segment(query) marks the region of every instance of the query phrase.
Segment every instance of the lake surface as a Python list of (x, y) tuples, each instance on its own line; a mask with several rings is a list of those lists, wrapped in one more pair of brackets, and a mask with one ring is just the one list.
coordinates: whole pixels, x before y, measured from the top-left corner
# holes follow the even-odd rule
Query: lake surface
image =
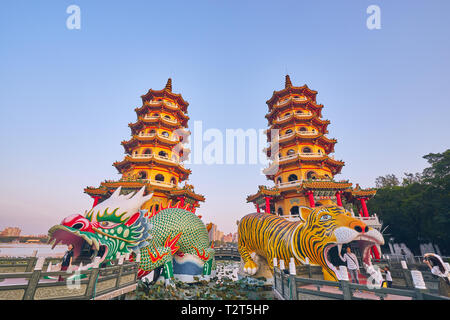
[(34, 251), (37, 251), (37, 257), (62, 257), (67, 249), (67, 246), (63, 245), (58, 245), (52, 250), (50, 245), (46, 244), (36, 244), (14, 243), (15, 244), (7, 243), (0, 243), (0, 257), (23, 257), (32, 256)]

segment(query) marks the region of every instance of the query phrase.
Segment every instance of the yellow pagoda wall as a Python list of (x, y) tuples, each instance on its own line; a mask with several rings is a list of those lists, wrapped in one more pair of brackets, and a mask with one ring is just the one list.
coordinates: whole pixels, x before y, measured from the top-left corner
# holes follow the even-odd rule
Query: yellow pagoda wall
[[(281, 199), (275, 202), (275, 212), (278, 213), (278, 208), (280, 208), (281, 207), (283, 211), (283, 215), (290, 215), (290, 211), (292, 207), (297, 206), (302, 207), (300, 206), (304, 206), (308, 207), (310, 206), (308, 197), (302, 194), (297, 194), (294, 190), (292, 195), (287, 195)], [(323, 205), (336, 205), (335, 201), (331, 199), (325, 199), (321, 200), (316, 200), (316, 202), (320, 202)]]

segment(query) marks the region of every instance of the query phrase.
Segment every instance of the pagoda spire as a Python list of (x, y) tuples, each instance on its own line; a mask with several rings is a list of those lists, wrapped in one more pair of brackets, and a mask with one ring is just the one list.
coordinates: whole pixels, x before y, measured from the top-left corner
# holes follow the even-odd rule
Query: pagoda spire
[(172, 92), (172, 79), (170, 78), (168, 78), (168, 80), (166, 84), (165, 89), (166, 90), (170, 92)]
[(287, 74), (285, 77), (285, 88), (287, 88), (292, 87), (292, 83), (290, 79), (290, 76)]

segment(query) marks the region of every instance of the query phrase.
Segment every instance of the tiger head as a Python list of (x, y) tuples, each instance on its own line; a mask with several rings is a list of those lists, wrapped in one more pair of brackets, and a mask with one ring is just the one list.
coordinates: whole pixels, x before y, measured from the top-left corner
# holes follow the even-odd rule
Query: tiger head
[(303, 223), (297, 242), (297, 249), (294, 245), (294, 252), (303, 256), (308, 257), (311, 263), (322, 266), (324, 274), (324, 279), (336, 281), (342, 279), (337, 266), (344, 263), (339, 258), (343, 244), (356, 244), (362, 255), (362, 260), (365, 265), (371, 266), (370, 255), (370, 249), (375, 245), (384, 245), (384, 239), (380, 232), (368, 226), (362, 221), (354, 217), (342, 207), (334, 206), (322, 206), (314, 208), (300, 207), (300, 216), (304, 223)]

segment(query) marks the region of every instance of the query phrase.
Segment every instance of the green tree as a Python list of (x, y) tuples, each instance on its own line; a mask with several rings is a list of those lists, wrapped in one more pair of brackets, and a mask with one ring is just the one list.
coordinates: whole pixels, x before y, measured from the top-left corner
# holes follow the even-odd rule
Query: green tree
[(446, 255), (450, 252), (450, 149), (442, 153), (424, 155), (430, 166), (420, 174), (406, 174), (401, 185), (395, 184), (394, 174), (377, 178), (379, 188), (376, 196), (368, 202), (369, 210), (378, 214), (387, 228), (387, 237), (394, 236), (397, 242), (403, 242), (417, 253), (419, 252), (419, 243), (430, 242), (437, 244)]

